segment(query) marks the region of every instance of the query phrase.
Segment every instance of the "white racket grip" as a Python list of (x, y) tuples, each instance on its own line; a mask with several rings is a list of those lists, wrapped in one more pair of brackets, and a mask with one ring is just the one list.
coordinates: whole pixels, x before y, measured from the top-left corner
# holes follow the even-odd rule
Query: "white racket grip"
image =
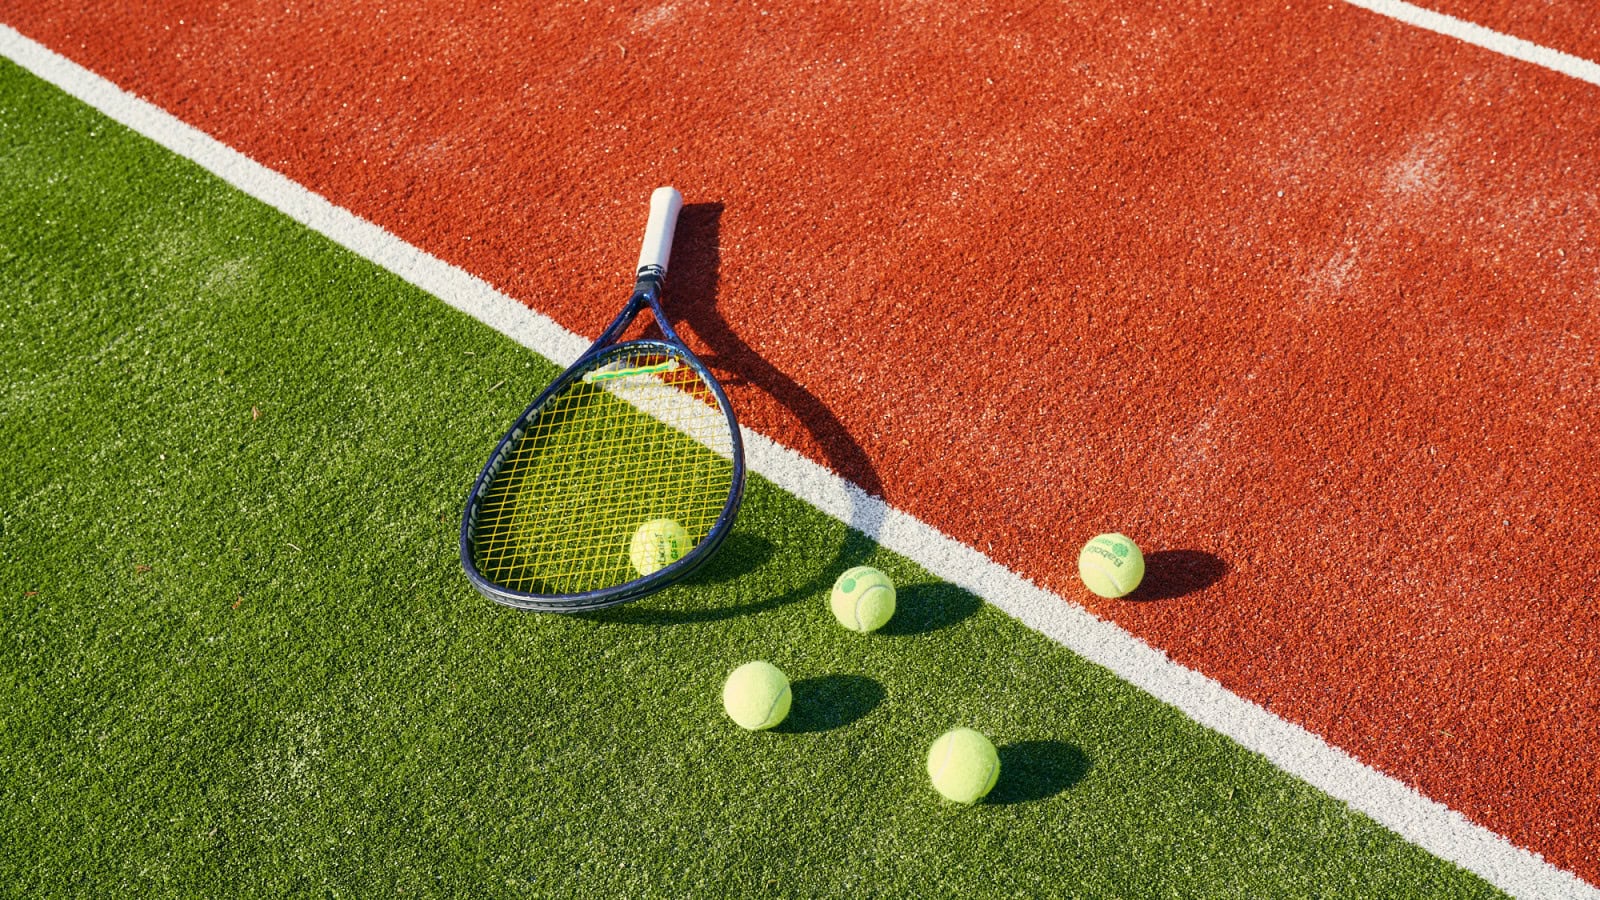
[(651, 196), (649, 217), (640, 255), (638, 272), (641, 276), (649, 269), (660, 277), (665, 275), (671, 251), (676, 223), (683, 204), (682, 195), (673, 187), (666, 186), (655, 189)]

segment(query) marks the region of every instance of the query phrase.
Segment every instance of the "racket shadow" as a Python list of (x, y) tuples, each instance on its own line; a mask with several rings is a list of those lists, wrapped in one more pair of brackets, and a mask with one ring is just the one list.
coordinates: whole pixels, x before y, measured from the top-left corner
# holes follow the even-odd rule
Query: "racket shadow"
[(694, 603), (699, 592), (706, 589), (725, 589), (729, 584), (757, 571), (779, 553), (780, 548), (767, 539), (736, 529), (702, 569), (684, 582), (641, 602), (577, 615), (599, 622), (652, 626), (711, 622), (755, 614), (816, 597), (830, 588), (838, 574), (856, 563), (849, 560), (866, 560), (875, 550), (878, 544), (852, 528), (847, 531), (841, 546), (826, 568), (811, 569), (803, 582), (762, 599), (725, 605), (672, 607), (663, 604), (678, 602)]
[(700, 569), (683, 581), (683, 585), (691, 587), (726, 583), (757, 571), (775, 556), (776, 547), (770, 540), (750, 532), (740, 530), (736, 528), (717, 551)]
[[(869, 457), (827, 405), (745, 343), (723, 317), (717, 307), (720, 282), (720, 219), (725, 206), (717, 202), (684, 205), (679, 218), (675, 239), (668, 311), (676, 327), (687, 325), (703, 346), (694, 348), (738, 404), (738, 396), (766, 395), (787, 410), (808, 433), (821, 451), (826, 465), (874, 497), (882, 497), (882, 483)], [(654, 625), (711, 621), (747, 615), (814, 597), (830, 589), (835, 578), (845, 570), (868, 561), (879, 545), (866, 534), (875, 528), (880, 515), (855, 498), (845, 535), (828, 558), (814, 546), (792, 549), (817, 561), (805, 581), (767, 599), (716, 608), (669, 608), (663, 602), (683, 601), (686, 587), (731, 580), (754, 571), (785, 549), (737, 528), (727, 542), (687, 583), (643, 602), (587, 615), (600, 620)], [(765, 554), (755, 549), (758, 542), (766, 544)], [(743, 536), (743, 551), (735, 541)]]

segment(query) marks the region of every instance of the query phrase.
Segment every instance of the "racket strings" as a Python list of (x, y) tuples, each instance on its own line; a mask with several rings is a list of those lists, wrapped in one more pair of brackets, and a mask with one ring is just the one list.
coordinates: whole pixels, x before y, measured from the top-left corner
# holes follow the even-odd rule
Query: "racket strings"
[(532, 416), (485, 492), (474, 529), (474, 560), (480, 573), (495, 584), (518, 591), (549, 595), (574, 594), (612, 587), (640, 577), (630, 561), (629, 547), (635, 533), (645, 522), (666, 518), (682, 525), (695, 545), (711, 531), (732, 493), (734, 466), (730, 425), (709, 386), (692, 367), (665, 351), (622, 348), (605, 356), (551, 398)]

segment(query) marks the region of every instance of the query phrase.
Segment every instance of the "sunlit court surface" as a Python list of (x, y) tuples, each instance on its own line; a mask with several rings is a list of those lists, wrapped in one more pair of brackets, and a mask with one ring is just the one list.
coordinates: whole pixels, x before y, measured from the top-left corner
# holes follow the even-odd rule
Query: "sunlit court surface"
[[(1600, 896), (1600, 500), (1595, 416), (1600, 338), (1600, 14), (1582, 2), (913, 4), (120, 4), (84, 5), (0, 2), (0, 834), (0, 883), (25, 896), (349, 895), (500, 896)], [(472, 480), (520, 412), (607, 327), (631, 289), (648, 197), (665, 184), (684, 196), (661, 307), (737, 411), (750, 476), (735, 526), (702, 566), (668, 589), (614, 608), (568, 616), (509, 609), (478, 594), (463, 571), (458, 538)], [(680, 518), (692, 543), (722, 508), (655, 497), (635, 511), (596, 504), (663, 458), (723, 480), (730, 453), (638, 413), (622, 384), (594, 383), (574, 397), (615, 414), (604, 435), (534, 454), (525, 478), (582, 470), (568, 491), (503, 510), (506, 577), (541, 592), (569, 577), (532, 560), (559, 544), (604, 541), (619, 580), (642, 524)], [(930, 784), (930, 746), (959, 727), (992, 741), (1000, 773), (977, 803), (950, 802)], [(781, 669), (792, 693), (781, 724), (747, 732), (723, 712), (723, 680), (753, 659)], [(888, 624), (856, 634), (829, 611), (836, 579), (862, 565), (881, 569), (897, 590)], [(1104, 598), (1079, 577), (1080, 548), (1112, 531), (1138, 544), (1144, 576), (1132, 593)], [(624, 470), (583, 464), (618, 443), (637, 449)], [(637, 389), (670, 382), (644, 362), (623, 367)]]

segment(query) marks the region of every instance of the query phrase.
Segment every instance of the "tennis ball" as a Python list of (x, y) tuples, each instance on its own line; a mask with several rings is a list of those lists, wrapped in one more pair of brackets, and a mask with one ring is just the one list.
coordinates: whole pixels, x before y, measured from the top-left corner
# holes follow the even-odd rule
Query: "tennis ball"
[(1125, 596), (1137, 588), (1145, 574), (1145, 564), (1141, 551), (1130, 539), (1119, 533), (1108, 533), (1096, 536), (1085, 545), (1080, 552), (1078, 563), (1080, 577), (1089, 590), (1100, 597), (1115, 598)]
[(851, 630), (864, 633), (873, 631), (883, 626), (893, 616), (896, 606), (896, 590), (888, 576), (879, 570), (868, 566), (858, 566), (844, 572), (835, 582), (830, 595), (830, 608), (840, 623)]
[(632, 564), (642, 577), (666, 567), (686, 555), (692, 547), (688, 532), (674, 520), (662, 518), (649, 521), (640, 526), (630, 542), (629, 557)]
[(782, 722), (789, 712), (792, 698), (789, 681), (783, 672), (768, 662), (759, 660), (741, 665), (730, 673), (723, 689), (723, 705), (729, 717), (742, 727), (752, 731), (768, 729)]
[(997, 782), (1000, 771), (1000, 761), (995, 747), (984, 735), (970, 728), (957, 728), (947, 732), (935, 741), (928, 754), (927, 771), (934, 788), (947, 799), (964, 804), (971, 804), (987, 795)]

